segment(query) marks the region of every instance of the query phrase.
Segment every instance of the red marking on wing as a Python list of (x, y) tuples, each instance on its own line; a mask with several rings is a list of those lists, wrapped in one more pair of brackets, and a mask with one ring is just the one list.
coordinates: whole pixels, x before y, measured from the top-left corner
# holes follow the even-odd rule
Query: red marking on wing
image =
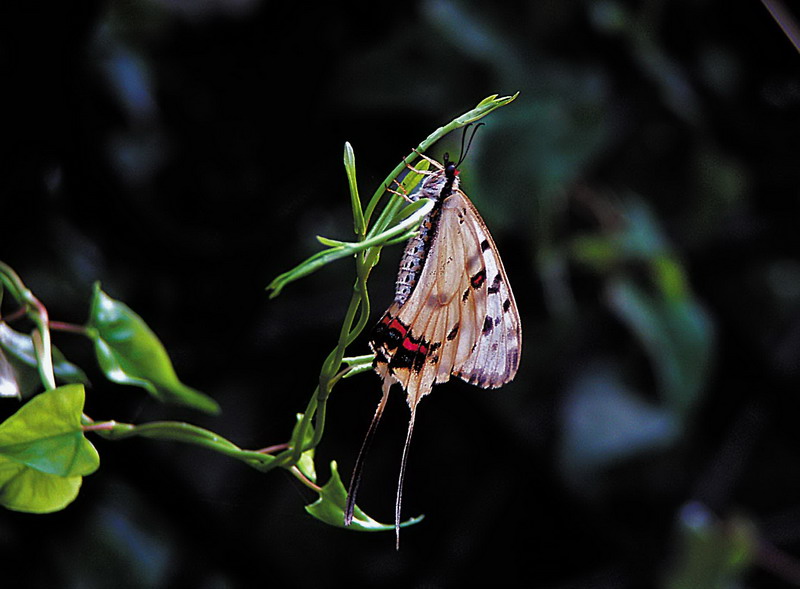
[(401, 344), (402, 348), (412, 353), (427, 356), (429, 352), (429, 347), (427, 342), (423, 341), (416, 343), (409, 338), (405, 338)]
[(403, 348), (414, 353), (419, 352), (420, 346), (422, 344), (415, 343), (410, 339), (407, 338), (403, 340), (402, 345)]
[(400, 333), (400, 337), (405, 337), (407, 333), (407, 327), (401, 322), (395, 318), (388, 323), (388, 329), (396, 329)]

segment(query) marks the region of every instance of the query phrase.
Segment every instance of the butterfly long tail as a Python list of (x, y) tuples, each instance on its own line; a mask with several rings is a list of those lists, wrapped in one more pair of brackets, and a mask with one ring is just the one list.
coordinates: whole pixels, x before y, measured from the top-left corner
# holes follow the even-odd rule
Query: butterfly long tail
[(407, 459), (415, 420), (416, 410), (416, 404), (411, 409), (411, 414), (408, 427), (407, 435), (403, 451), (397, 490), (395, 516), (396, 544), (396, 550), (399, 551), (401, 514), (402, 495)]
[(383, 394), (369, 427), (356, 460), (348, 490), (345, 510), (344, 521), (345, 526), (349, 526), (353, 518), (357, 491), (360, 484), (362, 474), (367, 454), (379, 422), (387, 402), (390, 384), (385, 383), (383, 389)]

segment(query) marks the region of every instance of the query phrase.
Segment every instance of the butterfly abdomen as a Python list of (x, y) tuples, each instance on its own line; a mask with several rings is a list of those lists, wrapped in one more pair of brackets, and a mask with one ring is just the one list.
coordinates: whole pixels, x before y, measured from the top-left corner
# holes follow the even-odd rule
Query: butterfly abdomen
[(405, 303), (413, 290), (422, 271), (432, 243), (436, 233), (441, 207), (437, 204), (423, 220), (418, 234), (411, 238), (407, 244), (402, 257), (396, 281), (395, 294), (395, 302), (401, 305)]
[(409, 196), (409, 200), (415, 201), (422, 197), (434, 200), (436, 204), (429, 214), (421, 222), (418, 234), (411, 238), (407, 244), (402, 257), (396, 282), (395, 295), (395, 302), (402, 306), (411, 294), (424, 267), (431, 246), (435, 238), (441, 215), (442, 204), (458, 186), (455, 168), (451, 170), (445, 170), (433, 173), (423, 181), (419, 191)]

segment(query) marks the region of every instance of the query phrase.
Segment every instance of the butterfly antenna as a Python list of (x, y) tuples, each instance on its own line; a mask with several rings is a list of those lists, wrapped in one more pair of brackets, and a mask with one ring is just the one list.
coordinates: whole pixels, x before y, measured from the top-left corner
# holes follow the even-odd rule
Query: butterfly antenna
[(469, 128), (474, 124), (470, 123), (464, 127), (464, 131), (462, 135), (461, 148), (460, 153), (460, 157), (455, 167), (459, 167), (464, 160), (465, 160), (478, 129), (486, 123), (479, 123), (475, 125), (470, 136), (469, 141), (466, 141), (467, 132)]
[(416, 404), (411, 410), (411, 414), (408, 427), (407, 435), (402, 456), (396, 499), (395, 527), (396, 533), (396, 550), (399, 551), (401, 514), (402, 493), (408, 454), (415, 420), (416, 410)]
[(353, 518), (357, 491), (360, 484), (363, 469), (367, 455), (386, 404), (390, 387), (385, 384), (384, 387), (383, 395), (377, 407), (357, 457), (348, 490), (345, 509), (344, 520), (345, 526), (349, 526)]

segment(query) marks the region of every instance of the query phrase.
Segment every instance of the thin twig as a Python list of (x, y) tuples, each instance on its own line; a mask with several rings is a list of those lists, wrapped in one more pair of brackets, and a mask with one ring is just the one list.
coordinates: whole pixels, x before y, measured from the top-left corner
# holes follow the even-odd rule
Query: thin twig
[(800, 52), (800, 28), (792, 15), (788, 11), (781, 0), (762, 0), (762, 3), (768, 11), (798, 52)]

